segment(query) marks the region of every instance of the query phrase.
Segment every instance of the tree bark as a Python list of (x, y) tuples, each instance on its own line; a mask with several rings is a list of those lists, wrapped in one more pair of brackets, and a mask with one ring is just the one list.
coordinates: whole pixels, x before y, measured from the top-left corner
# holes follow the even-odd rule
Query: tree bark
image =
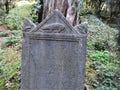
[[(75, 1), (77, 0), (41, 0), (43, 3), (42, 7), (43, 6), (42, 12), (38, 14), (41, 16), (42, 14), (42, 19), (38, 21), (40, 22), (44, 19), (45, 19), (48, 14), (52, 12), (51, 11), (55, 10), (56, 9), (60, 10), (66, 18), (69, 23), (73, 26), (76, 26), (74, 25), (79, 24), (79, 15), (76, 10), (76, 8)], [(80, 0), (76, 1), (78, 2)]]
[(8, 0), (6, 0), (5, 3), (6, 12), (8, 15), (9, 11), (9, 4)]

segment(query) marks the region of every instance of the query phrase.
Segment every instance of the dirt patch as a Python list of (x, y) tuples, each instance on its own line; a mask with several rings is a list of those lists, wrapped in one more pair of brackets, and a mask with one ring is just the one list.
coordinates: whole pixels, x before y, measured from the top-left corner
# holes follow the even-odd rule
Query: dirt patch
[(0, 37), (0, 41), (1, 43), (4, 37)]
[(4, 25), (0, 25), (0, 31), (5, 32), (8, 30), (10, 29), (8, 27)]

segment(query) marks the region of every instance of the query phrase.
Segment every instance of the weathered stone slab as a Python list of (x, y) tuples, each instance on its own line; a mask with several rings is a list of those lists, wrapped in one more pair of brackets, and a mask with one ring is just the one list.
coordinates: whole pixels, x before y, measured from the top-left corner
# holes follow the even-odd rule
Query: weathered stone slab
[[(34, 25), (31, 21), (27, 20), (26, 19), (23, 33), (24, 34), (22, 60), (22, 69), (21, 86), (21, 90), (84, 90), (84, 85), (85, 69), (85, 65), (86, 45), (86, 33), (81, 33), (75, 26), (75, 29), (66, 21), (62, 14), (58, 11), (53, 11), (44, 21), (37, 26)], [(26, 22), (30, 23), (31, 24), (27, 26)]]

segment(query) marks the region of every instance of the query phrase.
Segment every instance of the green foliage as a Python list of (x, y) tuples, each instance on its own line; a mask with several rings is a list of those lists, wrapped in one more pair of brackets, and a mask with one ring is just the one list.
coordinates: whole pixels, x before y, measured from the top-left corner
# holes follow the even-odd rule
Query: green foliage
[(30, 2), (35, 2), (37, 0), (27, 0)]
[(77, 8), (77, 10), (80, 14), (81, 16), (89, 14), (93, 14), (93, 11), (91, 9), (87, 8), (79, 8), (81, 9)]
[(17, 40), (12, 37), (8, 37), (10, 38), (5, 38), (3, 39), (3, 43), (5, 46), (9, 46), (16, 43)]
[(4, 10), (0, 9), (0, 18), (2, 18), (5, 14)]
[[(17, 0), (0, 0), (0, 9), (2, 9), (4, 13), (8, 14), (10, 9), (14, 8), (15, 6), (15, 1)], [(0, 11), (0, 13), (1, 13), (1, 12)], [(0, 14), (0, 16), (1, 16), (1, 15)]]
[(37, 13), (38, 9), (35, 8), (35, 5), (37, 4), (33, 4), (33, 7), (29, 16), (29, 17), (34, 23), (38, 22), (38, 11)]
[(86, 8), (91, 10), (92, 12), (92, 14), (94, 14), (100, 17), (109, 18), (115, 17), (119, 17), (118, 14), (120, 13), (120, 9), (119, 5), (120, 7), (119, 3), (120, 5), (120, 0), (113, 0), (115, 1), (111, 0), (82, 0), (83, 2), (83, 8)]
[(90, 59), (94, 61), (98, 61), (105, 64), (109, 63), (111, 59), (111, 53), (108, 51), (93, 51), (95, 52), (91, 52), (90, 55)]
[[(95, 89), (96, 90), (119, 90), (120, 88), (119, 82), (116, 81), (118, 81), (120, 77), (119, 68), (120, 63), (115, 60), (115, 58), (112, 58), (112, 53), (108, 51), (94, 51), (88, 54), (89, 56), (89, 61), (86, 63), (88, 64), (87, 67), (87, 72), (88, 72), (87, 74), (89, 78), (86, 80), (88, 80), (87, 83), (90, 83)], [(92, 74), (89, 73), (91, 72)]]
[(89, 51), (90, 49), (93, 50), (100, 50), (98, 51), (105, 50), (109, 50), (114, 49), (115, 51), (117, 43), (116, 40), (118, 32), (118, 30), (113, 28), (111, 28), (107, 25), (102, 22), (101, 20), (97, 19), (97, 17), (92, 15), (85, 15), (87, 16), (82, 16), (81, 18), (82, 22), (87, 21), (89, 23), (88, 34), (88, 44), (87, 42)]
[(3, 39), (2, 44), (7, 47), (17, 43), (20, 42), (21, 36), (10, 35), (10, 36)]
[[(0, 53), (1, 55), (4, 51), (4, 50), (0, 48)], [(0, 60), (1, 62), (1, 57)]]
[(5, 23), (5, 14), (4, 16), (0, 16), (0, 25), (6, 24)]
[[(5, 7), (4, 9), (5, 1), (6, 0), (0, 0), (0, 12), (2, 9), (4, 13)], [(0, 16), (1, 16), (1, 15), (0, 14)]]
[(12, 30), (21, 30), (22, 28), (22, 18), (18, 16), (15, 14), (9, 14), (7, 17), (6, 15), (5, 24), (7, 24), (8, 27)]
[(8, 36), (9, 32), (8, 30), (8, 32), (4, 32), (0, 31), (0, 37), (4, 37)]
[(0, 23), (1, 25), (6, 24), (10, 29), (11, 30), (21, 30), (22, 28), (23, 17), (24, 18), (30, 16), (28, 17), (33, 17), (30, 15), (30, 11), (31, 12), (33, 7), (31, 6), (33, 5), (27, 5), (23, 6), (14, 8), (13, 9), (9, 11), (11, 12), (7, 15), (1, 17), (0, 19)]
[(38, 23), (39, 21), (38, 22), (39, 15), (38, 15), (41, 10), (43, 5), (41, 4), (41, 0), (37, 0), (36, 3), (32, 4), (33, 8), (32, 9), (32, 13), (31, 11), (30, 16), (31, 20), (35, 23)]
[(31, 5), (23, 5), (25, 6), (16, 7), (10, 10), (10, 14), (14, 14), (22, 18), (28, 17), (30, 14), (33, 8), (33, 6)]
[(36, 7), (39, 7), (38, 3), (34, 3), (34, 4), (31, 5), (31, 4), (17, 7), (11, 10), (10, 9), (10, 14), (14, 14), (22, 18), (24, 18), (29, 17), (33, 22), (37, 22), (38, 14), (39, 13), (37, 13), (39, 9)]
[[(2, 53), (0, 53), (0, 90), (20, 90), (18, 89), (19, 85), (19, 77), (20, 63), (21, 57), (20, 59), (20, 54), (16, 51), (12, 49), (6, 49), (2, 51), (4, 52)], [(1, 48), (0, 50), (1, 52)]]
[(20, 74), (21, 58), (21, 54), (20, 49), (21, 51), (21, 46), (22, 30), (21, 32), (22, 27), (23, 17), (25, 17), (29, 15), (30, 14), (29, 9), (29, 7), (27, 6), (22, 6), (24, 7), (19, 7), (19, 9), (17, 8), (12, 9), (9, 14), (4, 16), (5, 17), (0, 18), (0, 24), (5, 25), (7, 25), (9, 27), (10, 31), (6, 32), (0, 32), (1, 38), (2, 36), (6, 37), (2, 40), (2, 45), (3, 45), (7, 46), (3, 49), (4, 48), (0, 48), (0, 90), (19, 90), (20, 80)]
[(88, 54), (87, 60), (86, 71), (86, 84), (93, 86), (94, 90), (119, 90), (120, 88), (119, 82), (120, 78), (120, 72), (119, 74), (120, 68), (120, 63), (117, 55), (116, 54), (117, 47), (116, 45), (117, 43), (116, 39), (118, 32), (118, 30), (113, 28), (111, 28), (103, 23), (98, 19), (94, 16), (92, 15), (88, 15), (86, 16), (82, 16), (82, 21), (87, 21), (89, 23), (88, 34), (87, 50)]

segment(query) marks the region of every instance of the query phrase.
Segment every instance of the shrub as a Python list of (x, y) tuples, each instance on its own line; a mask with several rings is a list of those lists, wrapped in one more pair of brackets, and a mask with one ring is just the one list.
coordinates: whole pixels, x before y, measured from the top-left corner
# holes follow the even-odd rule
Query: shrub
[(100, 62), (105, 64), (110, 62), (111, 58), (111, 53), (108, 51), (95, 51), (90, 53), (90, 58), (91, 60)]
[(9, 32), (1, 32), (0, 30), (0, 37), (4, 37), (8, 36)]
[(81, 16), (89, 14), (92, 14), (94, 12), (90, 9), (86, 8), (79, 8), (81, 9), (77, 8), (77, 10), (80, 14)]
[(87, 69), (87, 81), (88, 79), (87, 83), (89, 83), (93, 86), (95, 90), (119, 90), (120, 88), (119, 82), (118, 81), (120, 77), (119, 68), (120, 62), (117, 61), (119, 60), (114, 60), (117, 58), (113, 58), (113, 53), (112, 53), (108, 51), (89, 51), (88, 54)]
[(88, 44), (87, 42), (89, 51), (90, 49), (93, 50), (93, 49), (96, 50), (100, 50), (98, 51), (105, 50), (116, 50), (117, 48), (116, 49), (117, 44), (116, 37), (117, 39), (117, 35), (119, 31), (117, 29), (109, 27), (109, 26), (105, 24), (95, 16), (91, 15), (84, 15), (86, 16), (81, 16), (81, 20), (82, 22), (87, 21), (89, 23), (88, 30)]
[(12, 30), (21, 30), (22, 28), (22, 21), (23, 19), (15, 14), (9, 14), (7, 17), (6, 15), (5, 24), (7, 24), (8, 27)]
[(21, 61), (20, 53), (19, 53), (13, 49), (12, 48), (10, 49), (5, 49), (3, 53), (0, 53), (0, 60), (1, 58), (0, 63), (0, 90), (19, 90), (18, 88), (19, 86), (20, 81), (19, 83), (19, 81), (20, 77), (19, 79), (20, 72), (19, 74), (20, 68), (20, 59)]
[(2, 44), (3, 47), (7, 47), (17, 43), (19, 42), (21, 37), (16, 36), (12, 35), (3, 39)]
[(10, 9), (10, 14), (14, 14), (22, 18), (24, 18), (29, 16), (32, 10), (33, 6), (31, 5), (23, 5), (25, 6), (20, 6), (15, 8), (11, 10)]

